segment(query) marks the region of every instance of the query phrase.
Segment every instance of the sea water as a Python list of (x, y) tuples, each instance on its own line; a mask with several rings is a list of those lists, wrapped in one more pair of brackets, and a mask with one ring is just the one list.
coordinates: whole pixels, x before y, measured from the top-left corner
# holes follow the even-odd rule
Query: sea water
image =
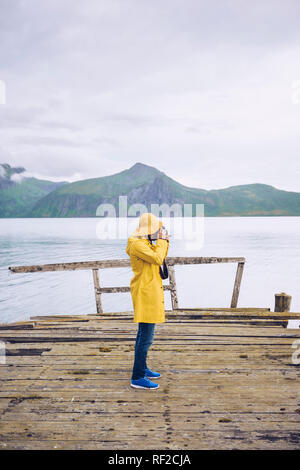
[[(36, 315), (75, 314), (91, 314), (96, 312), (92, 270), (86, 270), (13, 274), (8, 270), (8, 266), (29, 265), (80, 261), (128, 258), (126, 254), (127, 235), (137, 226), (137, 219), (129, 219), (128, 232), (114, 233), (118, 221), (114, 219), (84, 218), (18, 218), (14, 219), (0, 219), (0, 323), (27, 319)], [(245, 257), (246, 260), (237, 307), (266, 307), (274, 310), (274, 294), (284, 292), (292, 296), (291, 311), (300, 313), (300, 217), (204, 217), (198, 229), (201, 233), (195, 243), (190, 241), (187, 233), (171, 237), (168, 256)], [(230, 307), (233, 286), (237, 267), (236, 263), (175, 266), (179, 307)], [(100, 270), (100, 283), (102, 287), (129, 285), (132, 274), (131, 268), (113, 268)], [(102, 294), (103, 310), (109, 312), (132, 310), (130, 293)], [(165, 309), (171, 309), (170, 294), (167, 290), (165, 294)], [(103, 235), (104, 224), (110, 228), (106, 240)]]

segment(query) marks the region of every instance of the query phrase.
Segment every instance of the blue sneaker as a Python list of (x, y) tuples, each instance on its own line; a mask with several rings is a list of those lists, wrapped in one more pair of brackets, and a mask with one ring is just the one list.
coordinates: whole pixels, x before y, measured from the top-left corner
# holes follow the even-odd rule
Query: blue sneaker
[(155, 389), (159, 388), (159, 385), (150, 381), (147, 377), (142, 378), (137, 380), (131, 380), (131, 387), (135, 388), (146, 389)]
[(148, 378), (156, 378), (156, 379), (161, 377), (161, 374), (160, 373), (151, 371), (148, 367), (146, 370), (146, 372), (145, 376)]

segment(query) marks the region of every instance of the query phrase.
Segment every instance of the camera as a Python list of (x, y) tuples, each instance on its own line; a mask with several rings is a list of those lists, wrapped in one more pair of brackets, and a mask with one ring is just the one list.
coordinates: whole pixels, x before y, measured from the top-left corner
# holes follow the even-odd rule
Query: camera
[[(149, 235), (148, 234), (148, 238), (150, 241), (154, 241), (158, 239), (159, 229), (158, 231), (153, 234)], [(163, 238), (164, 238), (168, 235), (168, 231), (167, 230), (163, 225), (160, 230), (162, 234)]]
[(164, 237), (164, 238), (168, 236), (168, 232), (166, 228), (164, 227), (166, 226), (162, 226), (161, 229), (162, 236)]

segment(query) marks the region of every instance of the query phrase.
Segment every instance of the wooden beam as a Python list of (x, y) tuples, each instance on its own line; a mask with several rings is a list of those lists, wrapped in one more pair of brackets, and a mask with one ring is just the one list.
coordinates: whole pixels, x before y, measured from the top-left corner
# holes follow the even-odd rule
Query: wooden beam
[(277, 312), (289, 312), (290, 310), (291, 300), (291, 296), (286, 294), (286, 293), (283, 292), (279, 294), (275, 294), (275, 306), (274, 311)]
[[(110, 287), (100, 288), (96, 291), (100, 293), (100, 294), (105, 293), (121, 293), (130, 292), (130, 287), (128, 286), (116, 286), (114, 287)], [(171, 286), (169, 285), (165, 285), (163, 286), (164, 290), (171, 290)]]
[(96, 303), (96, 306), (97, 314), (103, 313), (101, 295), (100, 289), (99, 276), (98, 269), (93, 269), (92, 271), (93, 275), (94, 287)]
[(237, 268), (235, 280), (232, 297), (231, 304), (231, 308), (233, 308), (237, 307), (237, 305), (239, 293), (241, 282), (244, 266), (244, 262), (239, 262)]
[(174, 310), (178, 308), (177, 290), (176, 285), (175, 271), (174, 266), (168, 264), (169, 280), (170, 283), (168, 287), (170, 287), (171, 295), (172, 310)]
[[(10, 266), (8, 269), (13, 273), (47, 272), (48, 271), (61, 271), (85, 269), (93, 269), (121, 267), (130, 267), (131, 265), (129, 259), (116, 259), (112, 260), (101, 260), (77, 262), (71, 262), (39, 265), (17, 266)], [(227, 258), (221, 257), (168, 257), (166, 259), (168, 266), (172, 266), (178, 264), (182, 265), (187, 264), (201, 264), (222, 263), (241, 262), (245, 262), (245, 258), (235, 258), (231, 257)]]
[(167, 257), (166, 260), (168, 266), (175, 265), (180, 264), (178, 265), (193, 264), (201, 264), (222, 263), (226, 263), (245, 262), (245, 258), (243, 257)]
[(92, 261), (76, 262), (64, 263), (46, 264), (42, 265), (20, 266), (15, 266), (9, 267), (9, 270), (14, 273), (25, 273), (36, 272), (59, 271), (78, 270), (83, 269), (87, 270), (88, 269), (111, 268), (118, 267), (130, 267), (130, 260), (126, 259), (120, 259), (116, 260), (110, 260)]

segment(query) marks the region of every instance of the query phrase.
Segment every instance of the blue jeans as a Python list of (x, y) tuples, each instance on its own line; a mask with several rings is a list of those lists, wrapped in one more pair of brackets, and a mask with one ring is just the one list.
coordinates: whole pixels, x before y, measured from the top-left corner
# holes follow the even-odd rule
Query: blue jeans
[(136, 339), (135, 350), (135, 356), (134, 363), (131, 380), (137, 380), (145, 377), (146, 370), (147, 366), (146, 362), (148, 350), (153, 342), (154, 335), (155, 323), (144, 323), (140, 322), (138, 328)]

